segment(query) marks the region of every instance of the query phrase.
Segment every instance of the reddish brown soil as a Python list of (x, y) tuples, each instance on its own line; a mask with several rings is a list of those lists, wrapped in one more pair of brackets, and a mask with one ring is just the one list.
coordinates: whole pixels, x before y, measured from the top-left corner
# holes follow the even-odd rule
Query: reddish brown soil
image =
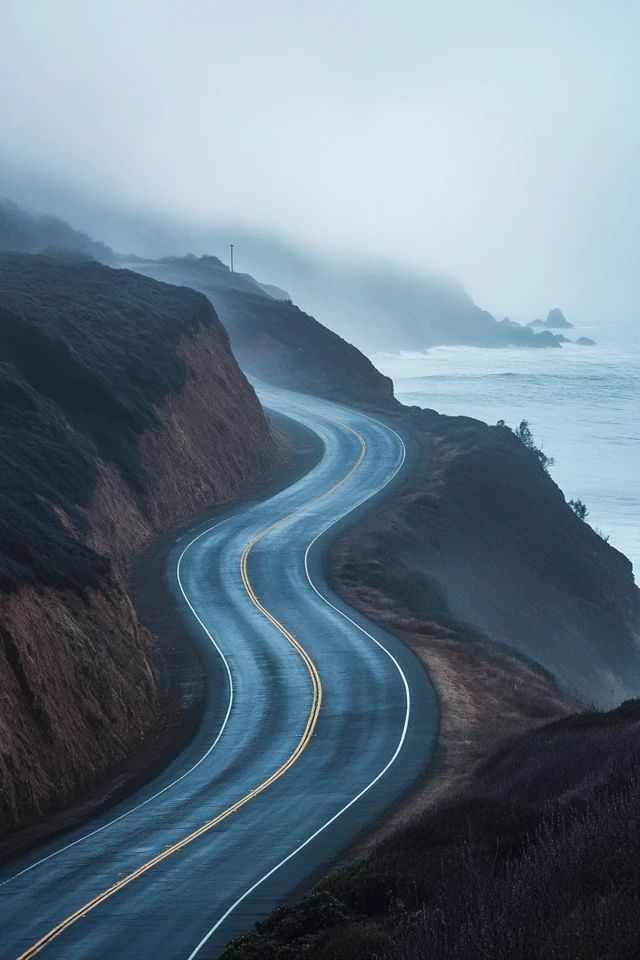
[(0, 598), (0, 795), (3, 808), (2, 832), (6, 834), (68, 804), (141, 748), (161, 719), (152, 637), (139, 621), (128, 594), (127, 581), (131, 559), (155, 533), (205, 508), (226, 503), (274, 473), (283, 456), (254, 393), (237, 367), (220, 324), (212, 324), (184, 337), (177, 348), (191, 370), (182, 391), (170, 393), (157, 407), (159, 425), (140, 437), (141, 465), (148, 479), (148, 493), (143, 501), (134, 494), (116, 467), (101, 460), (94, 496), (85, 513), (87, 530), (80, 534), (60, 507), (57, 512), (74, 535), (110, 558), (112, 572), (99, 588), (79, 592), (27, 586)]

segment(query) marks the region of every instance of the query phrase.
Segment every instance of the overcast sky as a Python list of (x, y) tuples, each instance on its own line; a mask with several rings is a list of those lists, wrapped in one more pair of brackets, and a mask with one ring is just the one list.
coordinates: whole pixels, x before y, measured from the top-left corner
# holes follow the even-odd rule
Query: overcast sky
[(312, 249), (378, 257), (446, 271), (459, 278), (482, 306), (517, 317), (534, 316), (554, 302), (588, 316), (635, 316), (640, 294), (637, 248), (640, 196), (639, 46), (640, 5), (629, 0), (448, 1), (245, 0), (174, 2), (163, 0), (2, 0), (0, 16), (0, 147), (8, 191), (17, 167), (24, 179), (44, 179), (134, 210), (159, 210), (196, 222), (226, 220), (266, 230)]

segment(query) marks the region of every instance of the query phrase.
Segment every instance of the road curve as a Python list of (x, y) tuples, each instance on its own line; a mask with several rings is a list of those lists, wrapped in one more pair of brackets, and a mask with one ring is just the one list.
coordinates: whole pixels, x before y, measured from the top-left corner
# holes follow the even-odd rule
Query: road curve
[(318, 465), (290, 487), (264, 501), (239, 505), (179, 539), (169, 556), (167, 578), (191, 638), (197, 644), (207, 669), (209, 694), (197, 735), (163, 773), (135, 794), (87, 824), (6, 866), (0, 874), (1, 960), (39, 956), (61, 960), (187, 960), (217, 957), (226, 944), (322, 873), (355, 838), (379, 819), (428, 766), (437, 730), (437, 701), (423, 667), (405, 646), (347, 607), (329, 588), (324, 577), (324, 555), (331, 538), (398, 478), (405, 456), (403, 440), (385, 424), (346, 407), (265, 386), (259, 390), (263, 404), (313, 429), (325, 446)]

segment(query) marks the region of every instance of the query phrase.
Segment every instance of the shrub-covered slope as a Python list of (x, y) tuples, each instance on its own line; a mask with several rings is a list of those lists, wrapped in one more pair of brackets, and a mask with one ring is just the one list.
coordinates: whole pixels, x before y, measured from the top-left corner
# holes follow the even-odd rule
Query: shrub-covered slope
[(640, 883), (640, 703), (632, 700), (612, 713), (577, 715), (540, 728), (517, 740), (479, 771), (465, 794), (407, 823), (368, 856), (328, 875), (302, 902), (280, 910), (225, 950), (224, 960), (408, 960), (616, 960), (636, 960), (640, 932), (637, 894)]
[[(301, 303), (327, 327), (369, 354), (379, 351), (418, 350), (441, 344), (464, 344), (486, 346), (560, 347), (562, 339), (550, 331), (495, 318), (477, 305), (458, 282), (423, 269), (418, 273), (384, 263), (362, 266), (321, 258), (314, 258), (292, 249), (276, 239), (235, 228), (234, 233), (244, 261), (251, 261), (254, 272), (288, 288), (295, 302)], [(34, 215), (8, 200), (0, 200), (0, 250), (19, 250), (33, 253), (53, 250), (63, 255), (83, 254), (113, 265), (119, 258), (110, 248), (52, 216)], [(190, 229), (151, 217), (143, 221), (127, 218), (123, 221), (111, 211), (107, 229), (117, 249), (134, 250), (146, 256), (156, 257), (189, 249), (220, 249), (227, 246), (229, 229)], [(200, 282), (216, 289), (234, 287), (241, 277), (250, 282), (250, 293), (271, 295), (276, 301), (289, 296), (273, 285), (258, 283), (246, 275), (232, 274), (230, 285), (219, 271), (215, 277), (206, 276), (215, 263), (228, 273), (228, 269), (213, 257), (206, 257), (206, 269), (192, 257), (191, 278), (171, 281), (201, 289)], [(173, 257), (174, 263), (181, 264), (187, 258)], [(148, 270), (136, 257), (142, 273)], [(151, 273), (161, 279), (170, 279), (160, 273)], [(248, 290), (242, 283), (234, 288)]]
[(189, 286), (206, 294), (229, 333), (234, 351), (245, 371), (251, 375), (277, 385), (318, 394), (333, 399), (363, 403), (393, 400), (392, 380), (379, 373), (367, 357), (355, 347), (288, 301), (270, 296), (261, 285), (247, 275), (232, 273), (215, 257), (185, 257), (151, 261), (137, 260), (129, 264), (132, 269), (167, 282)]
[(269, 472), (277, 460), (273, 441), (258, 401), (231, 354), (226, 333), (203, 295), (89, 261), (70, 263), (42, 256), (0, 253), (0, 436), (3, 452), (0, 477), (0, 811), (4, 831), (66, 800), (137, 745), (155, 720), (158, 707), (149, 637), (137, 621), (126, 590), (127, 563), (134, 550), (155, 530), (202, 507), (226, 501)]
[(630, 562), (573, 514), (563, 495), (532, 453), (506, 427), (492, 427), (468, 418), (452, 418), (414, 408), (402, 418), (415, 437), (419, 448), (417, 467), (403, 491), (366, 517), (343, 539), (335, 555), (335, 577), (354, 602), (367, 602), (360, 584), (371, 585), (411, 616), (455, 627), (460, 624), (542, 665), (566, 688), (587, 703), (611, 706), (640, 693), (640, 592), (635, 585)]

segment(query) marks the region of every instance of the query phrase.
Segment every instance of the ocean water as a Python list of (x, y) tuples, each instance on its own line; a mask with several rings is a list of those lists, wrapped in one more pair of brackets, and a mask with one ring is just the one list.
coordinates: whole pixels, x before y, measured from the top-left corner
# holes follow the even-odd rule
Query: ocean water
[(594, 347), (567, 344), (558, 349), (439, 347), (421, 353), (377, 354), (371, 358), (381, 371), (393, 378), (398, 399), (406, 404), (428, 407), (447, 414), (472, 416), (492, 424), (501, 419), (511, 426), (528, 419), (536, 441), (556, 461), (549, 472), (568, 498), (581, 498), (589, 509), (588, 523), (609, 536), (609, 542), (631, 559), (637, 574), (640, 569), (640, 331), (631, 329), (590, 327), (565, 331), (569, 337), (588, 336), (598, 342)]

